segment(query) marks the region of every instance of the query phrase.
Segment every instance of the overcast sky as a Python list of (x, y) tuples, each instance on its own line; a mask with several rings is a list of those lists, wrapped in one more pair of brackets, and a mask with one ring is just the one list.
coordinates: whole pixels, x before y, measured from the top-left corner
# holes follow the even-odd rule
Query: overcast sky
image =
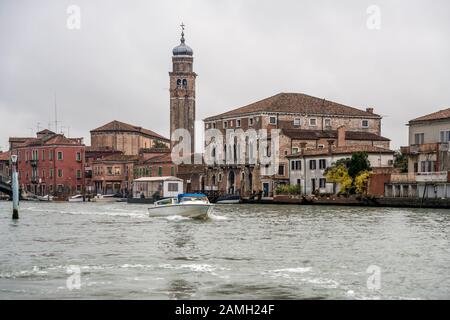
[[(89, 131), (115, 119), (144, 127), (169, 136), (169, 110), (168, 73), (171, 68), (171, 50), (179, 43), (181, 22), (186, 23), (186, 43), (194, 49), (194, 68), (197, 73), (197, 120), (265, 98), (280, 92), (299, 92), (360, 108), (372, 107), (384, 117), (382, 134), (392, 139), (394, 148), (407, 143), (407, 120), (450, 106), (450, 1), (395, 1), (342, 1), (186, 0), (182, 1), (70, 0), (0, 0), (0, 149), (6, 149), (8, 136), (28, 136), (36, 131), (38, 121), (41, 129), (54, 121), (54, 92), (57, 100), (59, 122), (66, 132), (70, 126), (70, 137), (81, 136), (89, 143)], [(67, 29), (67, 7), (75, 4), (81, 9), (81, 29)], [(377, 5), (381, 12), (380, 29), (369, 29), (366, 21), (374, 15), (366, 10), (372, 5)], [(376, 26), (375, 20), (369, 19), (369, 26)]]

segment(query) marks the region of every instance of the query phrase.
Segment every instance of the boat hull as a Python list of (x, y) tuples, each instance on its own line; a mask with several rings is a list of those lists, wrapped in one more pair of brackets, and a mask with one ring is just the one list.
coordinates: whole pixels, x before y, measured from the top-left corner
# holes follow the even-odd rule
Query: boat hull
[(151, 217), (179, 216), (197, 219), (203, 219), (207, 218), (211, 210), (213, 205), (209, 204), (177, 204), (175, 205), (159, 206), (153, 207), (148, 209), (150, 218)]

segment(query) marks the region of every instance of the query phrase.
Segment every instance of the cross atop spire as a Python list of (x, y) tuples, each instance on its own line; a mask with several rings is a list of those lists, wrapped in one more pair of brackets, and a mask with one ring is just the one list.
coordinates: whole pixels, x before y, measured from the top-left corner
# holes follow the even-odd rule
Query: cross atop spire
[(182, 22), (180, 26), (182, 28), (181, 39), (181, 43), (183, 43), (184, 45), (185, 41), (184, 36), (184, 32), (185, 26), (183, 22)]

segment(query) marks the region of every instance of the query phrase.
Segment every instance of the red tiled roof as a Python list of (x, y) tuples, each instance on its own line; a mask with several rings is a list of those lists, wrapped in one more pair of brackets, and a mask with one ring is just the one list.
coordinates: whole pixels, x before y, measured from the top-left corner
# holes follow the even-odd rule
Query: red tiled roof
[(98, 160), (94, 162), (101, 162), (105, 161), (112, 162), (132, 162), (137, 161), (141, 158), (138, 157), (140, 156), (132, 155), (114, 154), (103, 157), (102, 159), (98, 159)]
[(93, 132), (106, 132), (115, 131), (124, 132), (122, 131), (129, 132), (134, 132), (143, 134), (151, 137), (160, 139), (168, 142), (170, 140), (150, 130), (141, 127), (135, 126), (115, 120), (105, 125), (90, 131)]
[(215, 120), (226, 117), (239, 116), (260, 112), (291, 113), (319, 115), (328, 115), (351, 116), (373, 118), (381, 118), (379, 115), (369, 112), (344, 105), (323, 99), (299, 93), (281, 93), (276, 95), (248, 105), (214, 116), (206, 118), (205, 121)]
[(450, 117), (450, 108), (442, 110), (423, 116), (419, 117), (410, 121), (410, 123), (418, 122), (423, 121), (429, 121), (436, 120), (449, 119)]
[[(394, 151), (387, 149), (379, 147), (367, 145), (355, 145), (351, 146), (333, 147), (332, 150), (332, 155), (343, 154), (351, 154), (357, 152), (361, 152), (381, 154), (394, 154)], [(289, 158), (295, 158), (303, 155), (308, 156), (326, 155), (329, 153), (327, 146), (323, 149), (310, 149), (306, 150), (302, 153), (299, 153), (287, 156)]]
[[(305, 140), (311, 140), (328, 139), (326, 138), (334, 139), (338, 139), (338, 134), (337, 130), (323, 130), (325, 131), (317, 130), (313, 130), (291, 129), (283, 129), (282, 132), (287, 136), (294, 139)], [(390, 139), (381, 136), (373, 133), (368, 132), (354, 131), (346, 131), (345, 136), (346, 140), (360, 140), (375, 141), (390, 141)]]
[(0, 152), (0, 161), (9, 161), (10, 159), (10, 152)]
[[(82, 139), (80, 138), (68, 138), (61, 134), (54, 134), (52, 135), (47, 135), (41, 138), (28, 138), (22, 143), (16, 146), (17, 148), (31, 146), (55, 145), (84, 145), (81, 143)], [(10, 140), (11, 142), (11, 137)]]

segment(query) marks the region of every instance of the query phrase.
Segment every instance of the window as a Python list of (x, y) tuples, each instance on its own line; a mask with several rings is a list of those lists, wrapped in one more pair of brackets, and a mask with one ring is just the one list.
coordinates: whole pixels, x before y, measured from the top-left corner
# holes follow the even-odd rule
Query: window
[(206, 129), (209, 129), (210, 128), (210, 124), (206, 124)]
[(109, 175), (113, 175), (113, 168), (111, 167), (107, 167), (107, 174)]
[(216, 123), (214, 121), (212, 124), (213, 129), (214, 128), (216, 128)]
[(168, 183), (168, 191), (171, 192), (178, 192), (178, 183)]
[(316, 168), (316, 160), (310, 160), (309, 165), (310, 163), (310, 170), (315, 170)]
[(81, 170), (77, 170), (76, 173), (77, 179), (81, 179)]
[(53, 160), (53, 150), (50, 150), (49, 153), (49, 160)]
[(181, 87), (181, 82), (182, 84), (181, 80), (182, 79), (177, 79), (177, 87)]
[(120, 175), (121, 174), (121, 170), (120, 167), (115, 167), (114, 170), (115, 175)]
[(54, 173), (54, 169), (51, 168), (49, 172), (49, 177), (52, 178), (53, 178)]
[(219, 174), (218, 177), (218, 181), (221, 182), (222, 180), (222, 174)]
[(326, 179), (324, 178), (320, 178), (319, 181), (319, 188), (326, 188)]
[(326, 159), (320, 159), (319, 162), (319, 169), (324, 170), (322, 169), (326, 169)]
[(273, 116), (272, 115), (269, 119), (269, 124), (274, 125), (276, 125), (277, 121), (277, 118)]
[(294, 126), (300, 126), (301, 124), (301, 119), (299, 118), (295, 118), (294, 121)]
[(331, 119), (325, 119), (324, 122), (324, 126), (327, 127), (331, 127)]
[(294, 154), (298, 153), (299, 149), (297, 148), (292, 148), (292, 154)]
[(158, 167), (158, 175), (161, 176), (163, 175), (163, 168), (162, 167)]
[(77, 185), (76, 189), (77, 187), (77, 192), (80, 193), (81, 193), (82, 190), (81, 185)]
[(414, 135), (414, 144), (424, 144), (424, 133), (418, 133)]
[(249, 126), (253, 126), (254, 122), (254, 119), (253, 118), (249, 118)]
[(278, 171), (278, 175), (283, 176), (284, 176), (285, 168), (285, 166), (283, 165), (279, 165)]
[(32, 160), (38, 160), (38, 150), (33, 150), (32, 153)]
[(238, 119), (236, 121), (236, 126), (237, 128), (241, 127), (241, 121), (242, 120)]
[(225, 130), (228, 126), (228, 123), (229, 122), (225, 121), (223, 123), (223, 127)]
[(291, 161), (291, 170), (293, 171), (297, 171), (301, 170), (301, 161), (299, 160), (295, 160)]
[(175, 176), (175, 168), (173, 167), (171, 167), (171, 176)]
[(58, 151), (57, 154), (57, 159), (59, 160), (63, 160), (63, 152), (62, 151)]
[(365, 128), (369, 128), (369, 120), (362, 120), (362, 127)]
[(284, 153), (286, 157), (288, 154), (288, 150), (287, 151), (286, 149)]
[(44, 178), (45, 178), (45, 170), (41, 170), (43, 171), (40, 173), (42, 173), (41, 177)]
[(62, 169), (58, 169), (58, 176), (59, 178), (63, 177), (63, 170)]
[(81, 161), (81, 152), (77, 152), (76, 155), (76, 161)]
[(418, 162), (415, 162), (414, 165), (414, 173), (418, 173)]
[(450, 141), (450, 131), (441, 131), (440, 134), (440, 142), (442, 143), (446, 143)]
[(46, 160), (45, 159), (45, 150), (42, 150), (42, 161)]
[(309, 125), (312, 126), (317, 126), (317, 120), (316, 118), (312, 118), (310, 119), (309, 120)]
[(187, 80), (185, 79), (183, 79), (182, 84), (183, 82), (183, 87), (186, 88), (187, 88), (188, 84)]
[(212, 185), (216, 185), (216, 177), (214, 174), (212, 177)]
[(318, 149), (324, 149), (325, 146), (323, 144), (319, 144), (318, 147)]

